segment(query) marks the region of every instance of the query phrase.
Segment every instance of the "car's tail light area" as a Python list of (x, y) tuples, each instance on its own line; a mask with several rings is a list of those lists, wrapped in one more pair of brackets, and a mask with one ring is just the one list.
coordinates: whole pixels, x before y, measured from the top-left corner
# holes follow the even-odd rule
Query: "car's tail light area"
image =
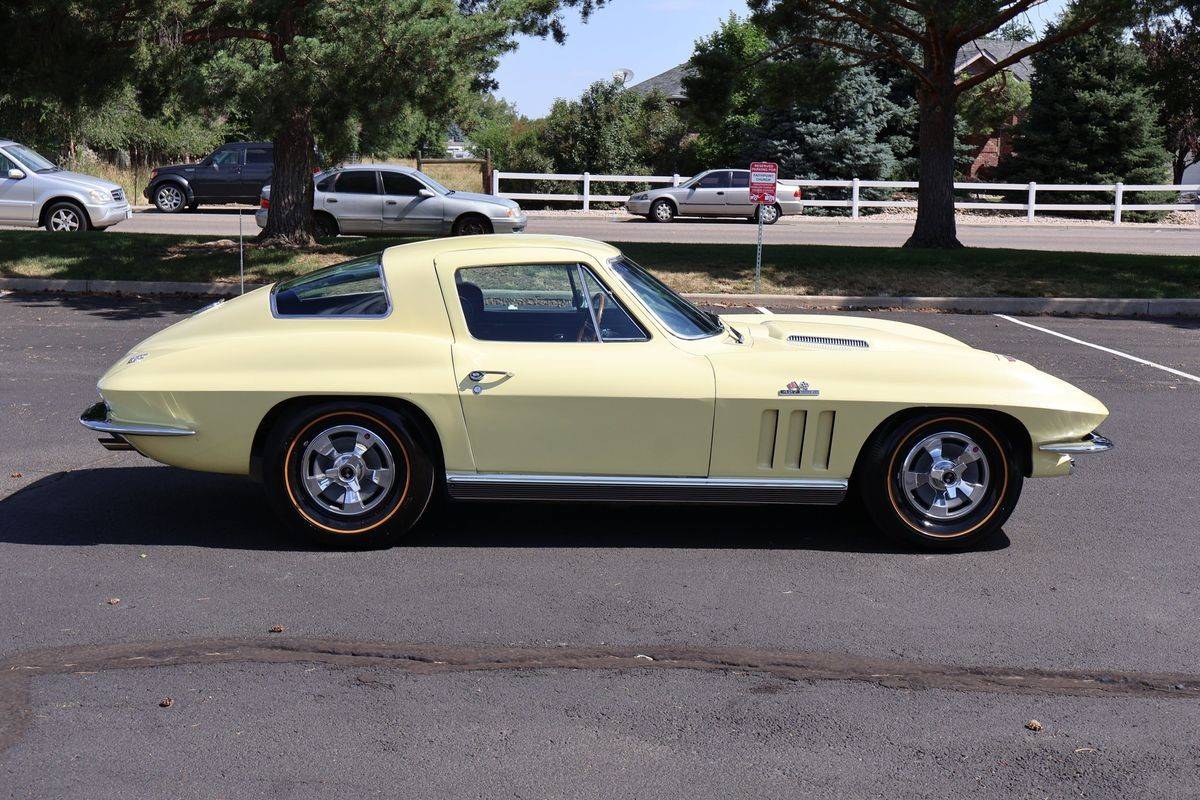
[(269, 199), (265, 197), (260, 199), (260, 208), (265, 209), (269, 209), (270, 205)]

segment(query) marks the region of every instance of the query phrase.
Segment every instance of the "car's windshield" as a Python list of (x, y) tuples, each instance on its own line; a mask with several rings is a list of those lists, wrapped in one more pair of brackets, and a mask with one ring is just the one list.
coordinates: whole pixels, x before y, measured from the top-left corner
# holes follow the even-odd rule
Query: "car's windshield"
[(680, 185), (680, 188), (691, 188), (700, 180), (712, 171), (710, 170), (696, 175)]
[(28, 147), (17, 144), (7, 146), (7, 151), (30, 169), (40, 174), (61, 170), (56, 165)]
[(698, 309), (648, 272), (627, 258), (622, 256), (609, 263), (618, 275), (661, 322), (676, 335), (685, 338), (698, 338), (715, 335), (724, 330), (722, 323), (713, 315)]
[(420, 173), (421, 177), (428, 186), (440, 194), (445, 195), (452, 194), (454, 190), (448, 188), (438, 182), (423, 172)]

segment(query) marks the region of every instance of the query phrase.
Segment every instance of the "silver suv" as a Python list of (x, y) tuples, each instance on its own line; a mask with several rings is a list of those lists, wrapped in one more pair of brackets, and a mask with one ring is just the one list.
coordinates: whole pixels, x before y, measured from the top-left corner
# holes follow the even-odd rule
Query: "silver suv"
[(122, 189), (118, 184), (91, 176), (63, 170), (28, 147), (12, 141), (0, 139), (0, 226), (46, 227), (49, 231), (66, 232), (101, 230), (131, 217), (131, 209)]

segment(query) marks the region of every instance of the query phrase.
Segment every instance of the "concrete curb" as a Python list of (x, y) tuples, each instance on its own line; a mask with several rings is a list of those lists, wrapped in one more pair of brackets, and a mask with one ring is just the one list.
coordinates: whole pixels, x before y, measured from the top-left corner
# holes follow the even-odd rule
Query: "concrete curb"
[[(1002, 313), (1028, 315), (1070, 315), (1168, 317), (1200, 317), (1200, 299), (959, 297), (867, 296), (736, 294), (692, 293), (686, 297), (698, 303), (734, 306), (761, 306), (780, 309), (894, 309), (978, 313)], [(139, 296), (236, 296), (240, 291), (237, 283), (174, 282), (0, 278), (0, 289), (38, 293), (101, 294)], [(246, 291), (260, 288), (263, 284), (246, 284)]]

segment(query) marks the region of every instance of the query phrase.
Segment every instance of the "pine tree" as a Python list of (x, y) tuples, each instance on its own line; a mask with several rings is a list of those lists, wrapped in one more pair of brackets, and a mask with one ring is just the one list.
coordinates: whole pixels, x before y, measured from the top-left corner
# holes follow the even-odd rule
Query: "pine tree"
[[(1162, 145), (1163, 137), (1157, 121), (1157, 106), (1145, 79), (1145, 60), (1137, 48), (1124, 40), (1120, 28), (1100, 27), (1032, 57), (1035, 69), (1029, 115), (1018, 129), (1015, 155), (1009, 170), (1013, 178), (1042, 183), (1103, 183), (1156, 184), (1167, 180), (1169, 157)], [(1057, 202), (1073, 202), (1060, 193), (1054, 194)]]

